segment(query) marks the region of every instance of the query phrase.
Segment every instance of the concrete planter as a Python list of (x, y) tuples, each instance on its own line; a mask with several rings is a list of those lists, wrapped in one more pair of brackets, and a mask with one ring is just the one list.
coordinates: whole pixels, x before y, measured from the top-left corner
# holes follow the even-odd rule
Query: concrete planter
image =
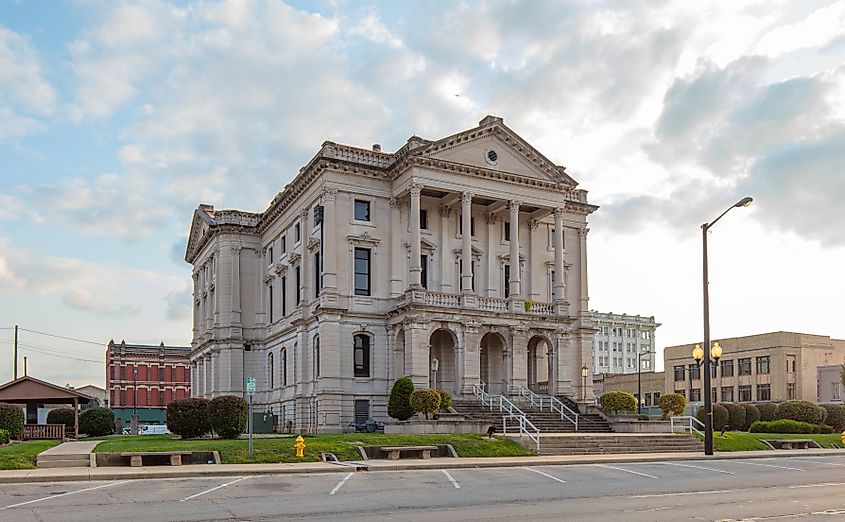
[(488, 429), (491, 424), (489, 422), (463, 419), (441, 419), (437, 420), (419, 420), (401, 421), (389, 424), (385, 424), (384, 430), (385, 434), (486, 434)]
[(637, 420), (636, 416), (611, 416), (609, 423), (614, 432), (619, 433), (671, 433), (670, 421), (654, 420), (642, 421), (644, 420)]

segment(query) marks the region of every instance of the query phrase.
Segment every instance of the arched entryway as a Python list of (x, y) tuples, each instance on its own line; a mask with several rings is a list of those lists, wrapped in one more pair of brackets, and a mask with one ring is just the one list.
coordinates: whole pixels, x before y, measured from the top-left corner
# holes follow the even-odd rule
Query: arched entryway
[(548, 341), (545, 337), (539, 336), (534, 336), (529, 339), (527, 352), (528, 388), (536, 393), (545, 395), (549, 393), (549, 376), (552, 375), (551, 366), (552, 360)]
[(457, 339), (453, 332), (443, 327), (434, 331), (430, 337), (429, 342), (429, 387), (448, 391), (453, 394), (458, 393), (457, 387), (456, 370), (457, 363), (456, 358), (456, 347)]
[(508, 394), (508, 384), (506, 381), (505, 364), (506, 346), (505, 341), (501, 334), (491, 332), (484, 335), (480, 342), (480, 380), (487, 385), (487, 392), (493, 394)]
[(394, 380), (407, 375), (405, 369), (405, 336), (404, 329), (400, 329), (396, 335), (394, 344), (393, 355), (393, 364)]

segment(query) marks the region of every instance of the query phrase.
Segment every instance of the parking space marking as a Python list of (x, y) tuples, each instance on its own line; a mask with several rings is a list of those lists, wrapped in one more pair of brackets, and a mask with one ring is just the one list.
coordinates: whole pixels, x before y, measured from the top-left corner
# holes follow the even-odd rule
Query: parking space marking
[(660, 497), (683, 496), (706, 495), (712, 494), (729, 493), (743, 491), (740, 489), (733, 489), (729, 490), (718, 490), (702, 491), (682, 492), (672, 493), (650, 494), (634, 495), (627, 497), (632, 499), (639, 498), (656, 498)]
[(700, 466), (695, 466), (695, 465), (676, 463), (664, 462), (661, 464), (668, 465), (679, 466), (684, 467), (698, 469), (732, 475), (736, 474), (728, 471), (721, 470)]
[(791, 467), (774, 465), (770, 464), (758, 463), (754, 462), (732, 461), (735, 463), (748, 465), (775, 468), (788, 470), (792, 470), (802, 472), (807, 470)]
[(31, 504), (51, 499), (58, 498), (79, 493), (106, 488), (131, 482), (128, 480), (86, 488), (79, 490), (53, 495), (15, 504), (9, 505), (1, 509), (3, 510)]
[(610, 469), (624, 472), (653, 479), (658, 479), (658, 477), (653, 475), (631, 470), (607, 465), (599, 464), (595, 464), (595, 466)]
[(800, 459), (792, 459), (801, 462), (810, 462), (816, 464), (825, 464), (835, 466), (845, 467), (845, 464), (841, 463), (836, 463), (821, 461), (804, 461)]
[(556, 477), (538, 470), (527, 467), (523, 467), (523, 469), (542, 475), (546, 477), (564, 484), (566, 483), (565, 481)]
[(845, 483), (823, 483), (804, 485), (800, 485), (788, 486), (788, 489), (796, 489), (807, 488), (822, 487), (841, 486), (845, 485)]
[(206, 490), (187, 497), (179, 501), (184, 502), (204, 495), (220, 489), (224, 488), (241, 481), (251, 478), (251, 476), (245, 476), (247, 477), (242, 477), (227, 483), (222, 484)]
[(441, 470), (450, 481), (456, 489), (460, 489), (460, 485), (457, 482), (448, 471), (444, 470)]
[(355, 472), (350, 472), (331, 490), (330, 495), (334, 495), (345, 483), (354, 473)]

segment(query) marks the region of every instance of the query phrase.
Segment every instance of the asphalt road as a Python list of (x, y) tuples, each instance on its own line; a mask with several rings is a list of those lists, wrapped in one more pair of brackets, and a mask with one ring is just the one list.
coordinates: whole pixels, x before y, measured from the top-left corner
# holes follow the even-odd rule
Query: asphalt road
[(382, 472), (361, 472), (219, 478), (165, 479), (95, 482), (0, 485), (0, 521), (54, 521), (71, 522), (188, 520), (195, 521), (236, 520), (287, 520), (305, 518), (340, 520), (579, 520), (623, 521), (684, 520), (845, 520), (845, 456), (828, 456), (735, 460), (665, 462)]

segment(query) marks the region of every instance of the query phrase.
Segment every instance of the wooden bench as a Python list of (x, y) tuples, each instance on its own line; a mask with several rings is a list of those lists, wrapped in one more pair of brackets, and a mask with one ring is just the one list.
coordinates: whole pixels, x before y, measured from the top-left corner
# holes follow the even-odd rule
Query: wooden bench
[(797, 449), (820, 448), (817, 442), (811, 439), (766, 439), (762, 441), (775, 449), (784, 449), (786, 450)]
[(388, 454), (388, 460), (398, 460), (400, 457), (400, 453), (404, 451), (416, 453), (420, 459), (429, 459), (431, 456), (431, 452), (437, 450), (437, 446), (399, 446), (387, 447), (383, 446), (379, 448)]
[(192, 454), (192, 452), (123, 452), (120, 457), (130, 457), (130, 463), (131, 467), (142, 467), (142, 458), (146, 456), (170, 456), (170, 466), (182, 466), (182, 456)]

